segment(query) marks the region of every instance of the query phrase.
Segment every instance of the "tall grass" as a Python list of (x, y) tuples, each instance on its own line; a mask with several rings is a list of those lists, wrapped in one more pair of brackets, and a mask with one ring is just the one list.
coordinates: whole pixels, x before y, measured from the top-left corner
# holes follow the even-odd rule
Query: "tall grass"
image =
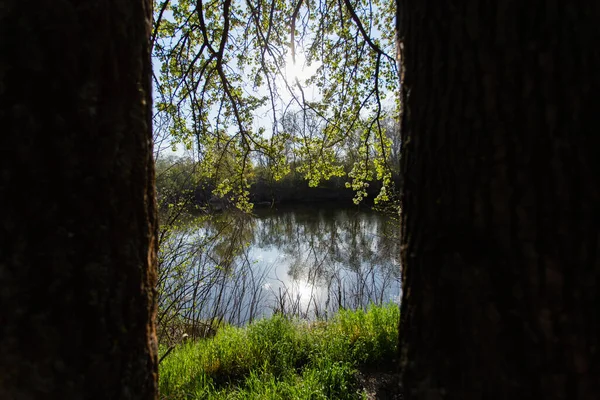
[(309, 322), (292, 319), (278, 314), (268, 319), (255, 322), (243, 328), (228, 326), (221, 328), (213, 338), (182, 344), (164, 359), (160, 366), (160, 391), (162, 399), (358, 399), (367, 397), (359, 389), (356, 378), (357, 369), (365, 367), (392, 368), (396, 354), (399, 309), (395, 303), (383, 306), (371, 306), (365, 311), (361, 310), (355, 311), (342, 310), (327, 322)]

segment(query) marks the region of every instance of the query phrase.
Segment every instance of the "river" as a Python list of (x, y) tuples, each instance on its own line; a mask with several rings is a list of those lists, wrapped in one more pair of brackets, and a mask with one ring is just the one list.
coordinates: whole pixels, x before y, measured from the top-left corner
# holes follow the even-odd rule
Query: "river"
[(172, 237), (172, 249), (161, 248), (161, 273), (166, 284), (159, 301), (163, 310), (171, 303), (171, 310), (194, 320), (223, 320), (237, 325), (278, 312), (309, 319), (327, 318), (341, 308), (365, 308), (370, 303), (398, 302), (400, 295), (399, 239), (397, 225), (390, 216), (372, 211), (367, 208), (351, 208), (320, 204), (314, 206), (266, 208), (256, 209), (251, 217), (230, 213), (225, 213), (197, 225), (189, 227)]

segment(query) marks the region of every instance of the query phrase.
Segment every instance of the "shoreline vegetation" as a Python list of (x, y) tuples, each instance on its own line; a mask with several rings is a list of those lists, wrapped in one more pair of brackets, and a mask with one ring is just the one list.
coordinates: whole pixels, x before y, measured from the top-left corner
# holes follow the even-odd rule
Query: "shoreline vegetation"
[(329, 208), (293, 208), (293, 214), (288, 207), (276, 210), (257, 210), (253, 216), (237, 213), (224, 213), (186, 218), (182, 216), (170, 225), (162, 225), (159, 246), (158, 314), (157, 319), (159, 343), (169, 346), (178, 343), (185, 332), (192, 338), (204, 337), (223, 323), (241, 326), (258, 318), (278, 313), (291, 317), (328, 320), (341, 309), (361, 309), (372, 303), (379, 305), (398, 300), (400, 271), (397, 259), (398, 250), (394, 222), (371, 212), (359, 214), (354, 211)]
[[(349, 206), (355, 205), (354, 200), (358, 193), (352, 188), (347, 186), (351, 181), (347, 176), (343, 177), (332, 176), (328, 179), (320, 181), (317, 186), (311, 187), (305, 176), (294, 170), (277, 181), (263, 169), (257, 168), (248, 180), (248, 200), (256, 207), (272, 207), (276, 205), (284, 205), (289, 206), (308, 203), (340, 203)], [(216, 193), (218, 180), (213, 177), (207, 177), (202, 174), (196, 162), (190, 158), (165, 157), (156, 163), (157, 173), (156, 183), (160, 209), (164, 212), (167, 207), (184, 204), (190, 209), (199, 209), (209, 212), (219, 212), (236, 207), (233, 193), (221, 196)], [(382, 185), (381, 181), (369, 179), (364, 188), (365, 193), (359, 204), (370, 207), (374, 205), (374, 200), (380, 192)], [(389, 191), (398, 186), (399, 180), (397, 173), (392, 173)], [(395, 193), (387, 192), (391, 199), (395, 199)]]
[(397, 390), (396, 367), (399, 313), (398, 304), (391, 303), (383, 306), (370, 305), (366, 310), (341, 310), (327, 321), (308, 321), (290, 317), (279, 313), (269, 318), (255, 321), (244, 327), (225, 325), (218, 328), (214, 336), (193, 341), (188, 340), (172, 348), (160, 346), (159, 385), (161, 399), (346, 399), (392, 399)]
[[(392, 278), (383, 275), (381, 283), (374, 260), (362, 263), (358, 252), (340, 268), (328, 272), (323, 269), (323, 255), (318, 256), (316, 270), (307, 272), (306, 281), (314, 286), (322, 274), (332, 281), (327, 286), (327, 300), (321, 305), (312, 292), (306, 303), (301, 304), (295, 288), (282, 281), (271, 306), (274, 315), (260, 320), (260, 306), (264, 301), (267, 269), (255, 270), (249, 247), (253, 233), (251, 220), (245, 214), (235, 212), (234, 198), (215, 196), (214, 182), (202, 176), (192, 159), (164, 159), (157, 164), (157, 188), (161, 226), (159, 238), (159, 304), (158, 323), (159, 345), (159, 388), (162, 399), (395, 399), (398, 392), (397, 355), (399, 308), (397, 303), (385, 304), (382, 288), (368, 285), (389, 285)], [(354, 191), (345, 186), (345, 178), (334, 177), (312, 188), (299, 174), (291, 173), (276, 182), (257, 172), (251, 180), (248, 197), (256, 207), (256, 215), (269, 211), (265, 208), (276, 208), (280, 211), (305, 207), (303, 203), (358, 207), (370, 208), (381, 185), (373, 181), (367, 188), (368, 196), (357, 205), (353, 203)], [(293, 243), (310, 243), (312, 254), (327, 254), (338, 262), (340, 238), (341, 232), (359, 242), (372, 243), (363, 226), (355, 220), (347, 225), (337, 223), (325, 242), (323, 227), (313, 222), (310, 227), (296, 215), (292, 220), (274, 221), (261, 235), (271, 238), (281, 238), (282, 232), (295, 227), (281, 225), (282, 221), (299, 225), (302, 233)], [(393, 226), (398, 210), (391, 204), (377, 206)], [(344, 274), (357, 275), (357, 287), (347, 282)], [(376, 232), (392, 240), (396, 237), (393, 230)], [(357, 244), (353, 242), (345, 247), (355, 249)], [(287, 250), (301, 251), (293, 246)]]

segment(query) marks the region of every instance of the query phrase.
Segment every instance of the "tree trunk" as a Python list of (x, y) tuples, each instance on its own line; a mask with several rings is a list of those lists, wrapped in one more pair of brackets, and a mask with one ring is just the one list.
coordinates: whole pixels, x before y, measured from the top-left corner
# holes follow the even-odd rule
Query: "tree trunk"
[(403, 67), (402, 172), (403, 176), (402, 223), (403, 297), (400, 330), (400, 353), (405, 399), (600, 399), (600, 298), (598, 288), (600, 276), (600, 143), (598, 129), (600, 81), (600, 3), (584, 2), (578, 7), (566, 1), (437, 2), (422, 0), (397, 1), (399, 37)]
[(156, 220), (151, 134), (151, 74), (149, 36), (151, 5), (149, 0), (50, 1), (4, 0), (0, 9), (0, 124), (3, 133), (0, 163), (0, 202), (3, 213), (0, 228), (0, 399), (155, 399), (157, 391), (157, 348), (155, 336)]

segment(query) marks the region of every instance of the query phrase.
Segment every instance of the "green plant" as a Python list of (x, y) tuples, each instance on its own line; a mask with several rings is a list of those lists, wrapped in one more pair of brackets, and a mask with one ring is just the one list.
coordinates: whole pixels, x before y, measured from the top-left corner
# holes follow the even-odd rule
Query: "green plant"
[(244, 328), (226, 326), (219, 330), (215, 337), (181, 345), (160, 364), (160, 392), (163, 399), (205, 399), (217, 398), (240, 399), (356, 399), (362, 396), (357, 383), (356, 374), (358, 368), (376, 365), (389, 365), (396, 353), (397, 329), (399, 310), (397, 305), (391, 304), (384, 306), (371, 306), (365, 311), (342, 311), (329, 321), (308, 322), (292, 319), (279, 315), (253, 323)]

